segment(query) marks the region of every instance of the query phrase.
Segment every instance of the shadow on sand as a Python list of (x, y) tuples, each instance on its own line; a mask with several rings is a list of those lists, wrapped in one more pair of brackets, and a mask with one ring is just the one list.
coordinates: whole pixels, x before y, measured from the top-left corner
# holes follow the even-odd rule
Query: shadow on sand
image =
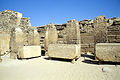
[(58, 61), (67, 62), (71, 62), (71, 59), (67, 59), (57, 58), (52, 58), (54, 57), (51, 58), (47, 57), (43, 59), (48, 60)]
[(84, 60), (82, 62), (89, 64), (102, 65), (120, 65), (120, 62), (112, 62), (104, 61), (100, 62), (97, 60), (95, 60), (95, 56), (94, 55), (82, 54), (81, 53), (81, 57), (84, 57)]

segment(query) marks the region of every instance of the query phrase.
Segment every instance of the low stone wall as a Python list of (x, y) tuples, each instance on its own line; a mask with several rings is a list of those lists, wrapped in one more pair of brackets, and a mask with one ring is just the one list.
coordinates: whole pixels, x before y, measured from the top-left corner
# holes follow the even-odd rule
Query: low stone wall
[(120, 43), (100, 43), (96, 44), (96, 58), (101, 61), (107, 61), (116, 62), (120, 62)]
[(18, 58), (29, 58), (41, 56), (41, 46), (21, 46), (23, 47), (19, 47), (18, 54)]
[(75, 44), (49, 44), (48, 49), (48, 53), (49, 57), (59, 58), (68, 59), (72, 59), (79, 58), (80, 57), (80, 53), (81, 49), (80, 51), (80, 46)]

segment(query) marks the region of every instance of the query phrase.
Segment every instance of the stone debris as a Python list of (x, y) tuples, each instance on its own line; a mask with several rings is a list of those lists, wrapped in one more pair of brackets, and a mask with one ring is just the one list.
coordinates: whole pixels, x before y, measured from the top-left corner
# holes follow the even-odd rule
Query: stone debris
[(102, 70), (102, 72), (111, 72), (112, 70), (108, 67), (103, 67)]

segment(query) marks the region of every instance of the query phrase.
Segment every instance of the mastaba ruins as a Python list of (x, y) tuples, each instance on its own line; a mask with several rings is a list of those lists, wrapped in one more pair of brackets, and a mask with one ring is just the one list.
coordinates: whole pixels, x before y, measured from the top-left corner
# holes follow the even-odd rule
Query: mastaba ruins
[[(6, 10), (1, 12), (0, 13), (0, 57), (6, 55), (4, 54), (9, 53), (11, 59), (16, 59), (20, 58), (23, 59), (29, 58), (43, 56), (40, 54), (44, 51), (45, 52), (45, 56), (49, 56), (50, 60), (52, 58), (56, 58), (71, 59), (72, 61), (73, 62), (81, 57), (81, 53), (85, 53), (89, 52), (93, 54), (97, 60), (101, 61), (120, 62), (120, 17), (116, 17), (107, 19), (105, 16), (99, 16), (94, 18), (94, 20), (85, 20), (81, 21), (71, 20), (63, 24), (53, 24), (51, 23), (44, 26), (34, 27), (31, 26), (29, 18), (24, 18), (21, 13), (10, 10)], [(2, 61), (1, 57), (0, 61)]]

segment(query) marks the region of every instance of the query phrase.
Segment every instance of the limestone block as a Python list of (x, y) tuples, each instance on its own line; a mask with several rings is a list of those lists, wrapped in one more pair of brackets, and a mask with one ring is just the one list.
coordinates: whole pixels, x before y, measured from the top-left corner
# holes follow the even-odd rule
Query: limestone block
[(7, 51), (9, 51), (9, 47), (10, 35), (5, 33), (0, 33), (0, 49), (1, 47), (0, 51), (1, 49), (1, 54), (2, 54)]
[(41, 56), (41, 46), (22, 46), (24, 47), (20, 47), (18, 51), (18, 58), (29, 58)]
[(72, 59), (79, 58), (80, 57), (80, 53), (81, 49), (80, 50), (80, 45), (72, 44), (49, 44), (48, 49), (48, 53), (49, 57), (59, 58), (68, 59)]
[(116, 62), (120, 62), (120, 43), (100, 43), (96, 44), (96, 58), (101, 61), (107, 61)]

